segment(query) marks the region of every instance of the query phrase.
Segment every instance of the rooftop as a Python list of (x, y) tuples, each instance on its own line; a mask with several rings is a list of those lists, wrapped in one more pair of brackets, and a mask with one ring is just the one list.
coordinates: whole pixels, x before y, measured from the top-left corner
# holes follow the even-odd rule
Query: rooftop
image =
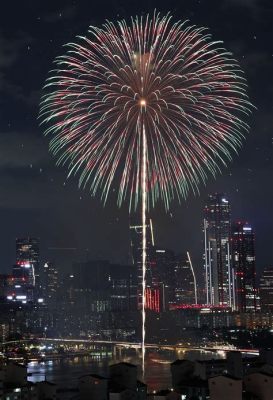
[(111, 368), (116, 366), (120, 366), (122, 365), (132, 368), (136, 369), (137, 367), (136, 365), (129, 363), (125, 362), (121, 362), (119, 363), (113, 364), (109, 367)]
[(89, 377), (90, 377), (100, 380), (107, 380), (107, 378), (99, 375), (97, 374), (87, 374), (80, 376), (80, 378)]
[(231, 380), (238, 381), (242, 381), (242, 379), (240, 378), (235, 377), (229, 374), (218, 374), (220, 375), (216, 375), (212, 377), (209, 377), (208, 380), (210, 380), (221, 377), (224, 378)]

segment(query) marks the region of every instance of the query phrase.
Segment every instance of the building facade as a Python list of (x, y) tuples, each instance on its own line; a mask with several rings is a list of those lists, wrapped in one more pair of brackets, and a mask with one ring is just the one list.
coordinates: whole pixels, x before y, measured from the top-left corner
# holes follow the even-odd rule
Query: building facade
[(175, 278), (174, 292), (175, 298), (175, 304), (179, 306), (180, 305), (192, 305), (198, 303), (197, 294), (197, 286), (196, 281), (195, 274), (189, 253), (186, 254), (178, 255), (175, 258), (174, 274)]
[[(136, 269), (137, 273), (137, 307), (139, 310), (142, 309), (142, 263), (143, 241), (143, 226), (140, 224), (131, 224), (130, 227), (131, 251), (133, 265)], [(154, 240), (152, 220), (150, 220), (146, 227), (146, 284), (148, 289), (153, 289), (153, 272), (152, 270), (153, 266), (152, 261), (153, 255)], [(152, 302), (147, 301), (154, 292), (150, 290), (146, 291), (146, 309), (148, 305), (154, 303), (154, 299)]]
[(46, 262), (43, 267), (41, 279), (41, 287), (42, 291), (41, 292), (44, 300), (48, 306), (53, 307), (57, 306), (57, 297), (59, 285), (58, 272), (56, 268), (52, 262)]
[(243, 312), (256, 311), (257, 307), (256, 273), (255, 262), (255, 237), (253, 229), (248, 223), (239, 221), (232, 226), (232, 262), (236, 277), (236, 307), (238, 311)]
[(231, 262), (231, 229), (230, 204), (225, 195), (218, 193), (209, 196), (207, 203), (204, 210), (204, 219), (203, 223), (204, 237), (205, 282), (206, 294), (206, 303), (209, 305), (229, 307), (235, 308), (235, 277)]
[(273, 310), (273, 267), (266, 267), (263, 271), (263, 272), (260, 279), (259, 291), (260, 295), (261, 307), (262, 311), (267, 312), (272, 312)]
[(32, 301), (37, 299), (40, 295), (40, 279), (39, 260), (40, 256), (39, 249), (39, 239), (35, 238), (27, 237), (29, 238), (16, 238), (16, 262), (13, 268), (14, 286), (14, 291), (15, 295), (18, 300), (28, 301)]

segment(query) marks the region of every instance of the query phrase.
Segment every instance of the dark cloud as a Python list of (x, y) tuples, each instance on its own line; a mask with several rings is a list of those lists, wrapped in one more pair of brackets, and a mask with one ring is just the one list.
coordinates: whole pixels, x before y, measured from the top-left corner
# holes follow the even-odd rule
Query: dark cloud
[(0, 33), (0, 102), (4, 103), (6, 96), (22, 102), (27, 106), (32, 106), (38, 103), (38, 100), (40, 96), (40, 90), (30, 90), (26, 92), (24, 91), (22, 83), (17, 83), (11, 76), (11, 72), (12, 68), (18, 68), (23, 56), (33, 43), (34, 39), (27, 32), (19, 31), (9, 36)]
[[(0, 199), (0, 207), (31, 208), (37, 209), (52, 206), (56, 200), (56, 196), (57, 192), (54, 188), (56, 179), (58, 181), (57, 186), (62, 187), (63, 182), (65, 175), (62, 176), (61, 170), (58, 170), (61, 178), (58, 178), (58, 174), (54, 174), (55, 166), (52, 158), (48, 153), (47, 144), (45, 139), (37, 133), (21, 132), (12, 131), (10, 132), (4, 132), (0, 133), (0, 184), (1, 188)], [(54, 179), (51, 179), (53, 173)]]
[(18, 31), (10, 35), (11, 36), (4, 35), (0, 31), (0, 70), (2, 70), (11, 67), (18, 59), (21, 51), (31, 44), (33, 42), (33, 38), (27, 33), (22, 31)]
[(12, 98), (20, 102), (23, 102), (26, 106), (30, 107), (37, 106), (39, 102), (41, 95), (41, 90), (31, 90), (29, 93), (25, 92), (22, 86), (18, 84), (16, 84), (9, 80), (6, 76), (6, 74), (0, 71), (0, 97), (1, 95), (0, 103), (4, 101), (4, 96), (7, 96)]
[(262, 68), (267, 68), (273, 65), (273, 59), (272, 55), (273, 53), (273, 49), (271, 53), (268, 49), (264, 49), (263, 47), (259, 48), (259, 46), (254, 46), (257, 39), (260, 43), (260, 39), (259, 34), (253, 34), (248, 43), (241, 39), (234, 40), (228, 43), (230, 49), (236, 57), (240, 56), (240, 63), (244, 67), (244, 71), (249, 75), (257, 74), (257, 67)]
[[(273, 15), (272, 0), (222, 0), (219, 4), (222, 8), (223, 12), (236, 13), (244, 13), (248, 18), (252, 18), (252, 20), (259, 22), (263, 18), (271, 18), (272, 22)], [(233, 24), (232, 19), (229, 19), (229, 23), (232, 27)]]
[(25, 167), (29, 167), (30, 165), (43, 167), (48, 160), (48, 154), (47, 149), (45, 146), (45, 141), (40, 135), (32, 133), (32, 134), (25, 132), (16, 132), (13, 131), (9, 132), (0, 132), (0, 174), (5, 169), (10, 167), (19, 169)]
[(226, 0), (226, 4), (229, 4), (229, 6), (243, 6), (249, 8), (257, 7), (261, 0)]
[(260, 10), (261, 5), (262, 6), (264, 7), (268, 4), (270, 4), (266, 1), (262, 0), (223, 0), (222, 3), (224, 7), (228, 7), (232, 8), (237, 7), (243, 7), (247, 9), (249, 9), (253, 11)]
[(249, 48), (247, 53), (246, 51), (243, 61), (243, 64), (246, 70), (248, 75), (253, 77), (256, 76), (257, 72), (257, 65), (261, 65), (261, 67), (265, 66), (269, 66), (272, 62), (272, 56), (268, 53), (260, 51), (249, 51)]

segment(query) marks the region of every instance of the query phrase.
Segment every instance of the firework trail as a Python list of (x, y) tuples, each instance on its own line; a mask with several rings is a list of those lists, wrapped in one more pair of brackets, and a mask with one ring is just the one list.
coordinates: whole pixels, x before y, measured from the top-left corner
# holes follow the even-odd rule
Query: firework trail
[(169, 14), (162, 16), (155, 13), (151, 16), (132, 18), (130, 25), (123, 21), (115, 23), (107, 22), (100, 28), (91, 26), (86, 37), (79, 37), (75, 43), (69, 43), (65, 54), (56, 59), (56, 68), (50, 74), (45, 86), (39, 117), (45, 126), (45, 134), (50, 136), (50, 150), (58, 159), (57, 163), (68, 166), (69, 176), (78, 174), (80, 186), (89, 188), (92, 196), (99, 192), (104, 203), (114, 188), (118, 188), (117, 197), (118, 206), (127, 200), (131, 211), (142, 201), (143, 244), (142, 259), (143, 274), (142, 301), (142, 346), (144, 362), (145, 320), (146, 210), (160, 200), (168, 210), (170, 201), (176, 197), (179, 201), (187, 197), (189, 192), (198, 192), (198, 186), (206, 181), (208, 175), (215, 175), (231, 158), (240, 146), (248, 128), (245, 118), (252, 110), (246, 92), (247, 85), (242, 72), (230, 53), (223, 48), (221, 42), (214, 42), (205, 28), (192, 26), (185, 22), (173, 22)]

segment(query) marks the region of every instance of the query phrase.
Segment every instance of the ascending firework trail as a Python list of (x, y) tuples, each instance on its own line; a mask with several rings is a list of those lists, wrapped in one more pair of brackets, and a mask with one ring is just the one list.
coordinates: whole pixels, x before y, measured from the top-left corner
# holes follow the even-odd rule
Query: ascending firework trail
[(251, 111), (251, 105), (246, 94), (246, 82), (238, 64), (219, 42), (213, 42), (205, 28), (198, 28), (185, 22), (172, 22), (171, 15), (161, 16), (156, 13), (151, 17), (135, 17), (128, 25), (124, 20), (116, 23), (107, 22), (100, 28), (91, 26), (86, 37), (78, 37), (75, 43), (69, 43), (65, 54), (55, 59), (56, 69), (52, 70), (44, 88), (45, 93), (41, 100), (40, 118), (45, 127), (45, 134), (50, 136), (50, 150), (58, 159), (58, 164), (65, 164), (69, 170), (69, 175), (79, 175), (79, 186), (88, 187), (94, 196), (99, 191), (102, 201), (106, 202), (111, 188), (118, 187), (117, 201), (119, 206), (127, 198), (130, 210), (136, 209), (140, 198), (142, 203), (143, 244), (142, 259), (142, 360), (144, 369), (145, 343), (145, 282), (146, 260), (146, 212), (149, 207), (153, 207), (158, 200), (162, 200), (167, 211), (172, 199), (176, 197), (180, 200), (186, 198), (190, 191), (197, 192), (199, 184), (206, 181), (208, 173), (214, 176), (240, 146), (249, 126), (243, 120)]

